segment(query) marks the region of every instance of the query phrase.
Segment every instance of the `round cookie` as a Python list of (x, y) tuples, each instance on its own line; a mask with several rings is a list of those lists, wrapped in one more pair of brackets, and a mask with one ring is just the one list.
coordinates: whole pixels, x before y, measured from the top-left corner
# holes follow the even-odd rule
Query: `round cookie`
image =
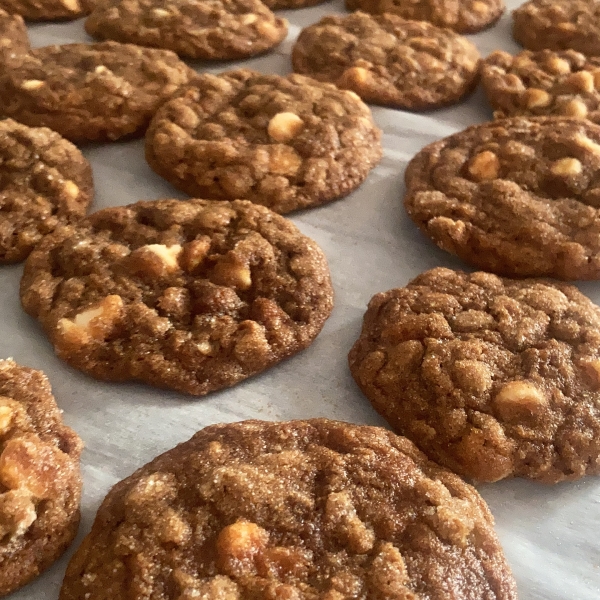
[(50, 129), (44, 128), (31, 128), (9, 119), (0, 120), (0, 263), (18, 262), (26, 257), (43, 236), (54, 230), (58, 225), (73, 222), (84, 216), (87, 208), (93, 197), (93, 184), (91, 167), (78, 148)]
[(85, 23), (86, 31), (95, 38), (112, 40), (171, 50), (183, 57), (198, 59), (233, 59), (247, 57), (269, 50), (281, 42), (287, 36), (287, 20), (276, 17), (260, 0), (211, 0), (200, 2), (192, 0), (112, 0), (97, 6)]
[(600, 279), (600, 126), (581, 119), (553, 117), (514, 117), (474, 126), (425, 147), (409, 163), (405, 175), (407, 188), (404, 204), (409, 215), (422, 231), (443, 249), (484, 270), (507, 276), (551, 276), (561, 279)]
[(505, 477), (520, 476), (551, 483), (600, 473), (600, 309), (573, 286), (540, 280), (508, 280), (483, 272), (467, 274), (437, 267), (418, 276), (405, 287), (378, 294), (370, 301), (360, 337), (349, 354), (350, 369), (357, 383), (375, 407), (397, 431), (413, 440), (430, 458), (463, 476), (482, 481), (496, 481)]
[(516, 600), (516, 588), (493, 528), (493, 518), (478, 492), (452, 473), (427, 460), (411, 442), (384, 429), (319, 419), (273, 423), (254, 421), (211, 426), (155, 459), (112, 488), (100, 507), (90, 534), (85, 539), (69, 563), (59, 600), (99, 599), (130, 600), (141, 597), (142, 588), (147, 597), (177, 600), (197, 598), (287, 600), (366, 598), (373, 600), (474, 599)]
[(345, 16), (326, 16), (321, 21), (302, 30), (293, 49), (292, 60), (295, 71), (355, 92), (366, 102), (411, 109), (425, 109), (455, 103), (476, 86), (480, 57), (477, 48), (465, 38), (447, 29), (441, 29), (425, 21), (408, 21), (390, 13), (378, 16), (358, 12)]
[(204, 73), (182, 94), (162, 106), (151, 122), (146, 137), (146, 158), (152, 169), (176, 187), (192, 196), (221, 200), (246, 199), (281, 213), (322, 204), (347, 195), (362, 183), (381, 157), (380, 130), (376, 127), (369, 109), (355, 94), (300, 75), (281, 76), (260, 74), (245, 68), (216, 75)]
[(3, 9), (9, 13), (22, 16), (26, 20), (36, 21), (59, 20), (71, 20), (76, 19), (90, 12), (93, 7), (94, 0), (0, 0), (0, 9)]
[(534, 52), (526, 50), (515, 56), (503, 51), (495, 51), (486, 58), (482, 66), (482, 83), (489, 102), (495, 110), (494, 116), (498, 118), (521, 115), (528, 116), (552, 115), (585, 118), (598, 123), (600, 119), (600, 57), (587, 57), (580, 53), (572, 50), (559, 51), (543, 50)]
[(142, 48), (134, 45), (106, 42), (95, 44), (73, 44), (49, 46), (33, 50), (30, 54), (19, 57), (18, 65), (0, 72), (0, 113), (28, 125), (49, 127), (72, 141), (108, 141), (142, 132), (159, 106), (195, 77), (196, 73), (170, 51)]
[(505, 7), (503, 0), (345, 0), (346, 8), (351, 11), (358, 10), (373, 14), (382, 14), (387, 13), (394, 14), (406, 19), (421, 21), (428, 21), (439, 27), (449, 28), (459, 33), (474, 33), (489, 27), (498, 20), (504, 11)]
[(571, 49), (589, 55), (600, 55), (600, 4), (595, 0), (529, 0), (513, 12), (513, 36), (516, 41), (526, 48), (533, 50), (549, 49), (556, 50)]
[(42, 372), (17, 365), (12, 359), (0, 360), (0, 573), (0, 595), (4, 596), (24, 585), (54, 563), (68, 547), (76, 535), (80, 517), (81, 479), (78, 465), (83, 443), (74, 432), (63, 424), (61, 414), (52, 395), (48, 380)]
[(18, 54), (27, 53), (31, 51), (27, 30), (22, 17), (18, 15), (9, 14), (0, 8), (0, 63), (5, 62), (6, 58), (13, 54)]
[(161, 200), (101, 210), (75, 225), (64, 227), (44, 239), (27, 259), (21, 284), (21, 298), (24, 309), (40, 321), (59, 356), (71, 365), (99, 379), (115, 381), (137, 380), (199, 396), (235, 384), (306, 348), (318, 334), (331, 311), (333, 294), (326, 261), (321, 249), (290, 222), (263, 207), (242, 201), (228, 202)]

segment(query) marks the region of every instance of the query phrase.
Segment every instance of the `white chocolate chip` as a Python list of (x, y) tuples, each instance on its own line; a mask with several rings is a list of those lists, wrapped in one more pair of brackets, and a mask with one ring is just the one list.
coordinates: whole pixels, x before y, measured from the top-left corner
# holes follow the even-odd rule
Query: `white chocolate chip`
[(163, 262), (168, 270), (174, 270), (179, 268), (178, 258), (182, 250), (182, 246), (178, 244), (173, 245), (169, 247), (161, 244), (151, 244), (143, 247), (143, 248), (152, 252), (158, 256)]
[(71, 180), (64, 181), (63, 190), (64, 192), (69, 198), (74, 199), (79, 195), (80, 191), (77, 185)]
[(547, 64), (548, 68), (553, 72), (557, 74), (568, 74), (571, 70), (570, 63), (564, 59), (554, 56), (550, 58)]
[(22, 83), (20, 87), (25, 90), (30, 91), (32, 91), (40, 88), (45, 85), (45, 82), (40, 80), (27, 80)]
[(476, 155), (471, 162), (468, 169), (470, 174), (478, 181), (489, 180), (497, 178), (500, 170), (500, 163), (497, 155), (490, 151), (483, 151)]
[(258, 18), (256, 14), (252, 13), (248, 13), (241, 16), (241, 23), (244, 25), (250, 25), (256, 22)]
[(0, 434), (6, 433), (9, 428), (13, 418), (14, 412), (13, 408), (8, 405), (0, 405)]
[(506, 383), (495, 396), (493, 402), (501, 417), (508, 420), (512, 417), (520, 415), (525, 411), (529, 413), (535, 414), (539, 412), (547, 406), (547, 400), (543, 392), (530, 382), (519, 380)]
[(156, 8), (152, 10), (152, 15), (159, 18), (163, 18), (169, 16), (170, 12), (164, 9), (160, 8)]
[(594, 91), (594, 76), (589, 71), (578, 71), (580, 72), (573, 73), (564, 79), (564, 84), (577, 92), (585, 92), (590, 93)]
[(562, 111), (565, 115), (578, 118), (584, 118), (587, 116), (588, 112), (586, 105), (582, 101), (578, 99), (572, 99), (564, 105)]
[(551, 101), (551, 97), (546, 91), (535, 88), (529, 88), (524, 92), (523, 96), (526, 107), (530, 109), (537, 108), (541, 108), (545, 107), (549, 105)]
[(58, 321), (57, 327), (60, 340), (80, 345), (87, 343), (92, 339), (100, 340), (105, 338), (109, 331), (111, 331), (123, 308), (123, 301), (121, 297), (117, 295), (109, 295), (100, 302), (98, 306), (85, 310), (77, 315), (72, 319), (63, 318)]
[(563, 158), (554, 162), (551, 167), (551, 172), (556, 175), (563, 176), (572, 176), (580, 174), (582, 171), (582, 165), (580, 161), (574, 158)]
[(81, 6), (78, 0), (60, 0), (63, 5), (64, 6), (68, 9), (74, 12), (80, 12), (81, 10)]
[(600, 157), (600, 145), (589, 138), (584, 134), (577, 133), (574, 139), (577, 145), (588, 150), (594, 154)]
[(275, 115), (269, 122), (267, 131), (270, 137), (274, 140), (281, 143), (286, 142), (296, 137), (304, 127), (304, 123), (302, 119), (294, 113), (288, 112), (283, 112)]

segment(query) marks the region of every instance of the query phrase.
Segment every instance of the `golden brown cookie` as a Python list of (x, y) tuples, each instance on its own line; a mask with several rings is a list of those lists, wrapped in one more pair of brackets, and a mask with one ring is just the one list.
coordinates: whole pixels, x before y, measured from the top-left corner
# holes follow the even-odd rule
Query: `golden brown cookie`
[(375, 407), (397, 431), (413, 440), (429, 457), (461, 475), (481, 481), (493, 481), (517, 475), (550, 483), (600, 473), (600, 309), (573, 286), (540, 280), (508, 280), (482, 271), (470, 274), (439, 268), (423, 273), (405, 287), (374, 295), (365, 316), (362, 333), (349, 355), (350, 368), (357, 383)]
[(380, 131), (374, 123), (370, 110), (354, 93), (299, 75), (264, 75), (245, 68), (216, 75), (203, 73), (185, 92), (162, 106), (151, 122), (146, 137), (146, 158), (152, 169), (179, 189), (193, 196), (220, 200), (247, 199), (281, 213), (316, 206), (347, 195), (361, 184), (381, 157)]
[(26, 27), (22, 17), (18, 15), (9, 14), (0, 8), (0, 64), (5, 62), (7, 56), (14, 54), (19, 54), (28, 53), (31, 49)]
[(69, 20), (76, 19), (88, 13), (92, 10), (95, 0), (0, 0), (0, 8), (11, 14), (22, 16), (25, 20), (38, 21), (61, 20)]
[(320, 248), (286, 219), (261, 206), (242, 201), (228, 202), (162, 200), (100, 210), (77, 224), (62, 228), (43, 239), (27, 260), (21, 285), (21, 301), (26, 311), (39, 320), (59, 356), (73, 366), (99, 379), (115, 381), (138, 380), (198, 396), (233, 385), (306, 348), (320, 331), (332, 308), (333, 294), (326, 260)]
[(335, 15), (324, 17), (321, 21), (302, 30), (293, 48), (292, 59), (294, 71), (356, 92), (365, 102), (418, 110), (432, 108), (456, 102), (476, 86), (480, 56), (477, 48), (465, 38), (448, 29), (442, 29), (424, 21), (409, 21), (391, 14), (373, 16), (366, 13), (358, 12), (345, 16)]
[(426, 459), (411, 442), (384, 429), (318, 419), (277, 423), (250, 421), (208, 427), (184, 443), (158, 457), (113, 488), (100, 507), (92, 529), (70, 562), (59, 600), (138, 600), (144, 596), (157, 600), (223, 599), (228, 600), (331, 600), (357, 598), (373, 600), (447, 600), (516, 600), (516, 588), (493, 528), (493, 518), (478, 492), (453, 474)]
[(12, 359), (0, 361), (0, 595), (4, 596), (24, 585), (47, 568), (59, 558), (74, 539), (78, 529), (81, 486), (79, 464), (82, 442), (74, 432), (63, 424), (61, 414), (52, 395), (48, 380), (42, 372), (17, 365)]

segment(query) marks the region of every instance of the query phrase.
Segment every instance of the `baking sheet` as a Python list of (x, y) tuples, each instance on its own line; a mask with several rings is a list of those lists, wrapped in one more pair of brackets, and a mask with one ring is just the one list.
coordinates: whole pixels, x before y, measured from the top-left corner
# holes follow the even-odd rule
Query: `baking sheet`
[[(362, 424), (386, 425), (355, 386), (347, 368), (346, 355), (358, 335), (367, 301), (377, 292), (404, 285), (420, 272), (438, 266), (469, 269), (466, 265), (437, 248), (420, 234), (401, 208), (405, 163), (424, 145), (473, 123), (489, 120), (492, 115), (479, 90), (462, 105), (419, 115), (374, 107), (375, 120), (383, 130), (384, 158), (361, 188), (344, 200), (291, 216), (300, 229), (319, 243), (329, 259), (336, 296), (334, 312), (311, 348), (272, 369), (233, 388), (198, 399), (134, 384), (99, 383), (61, 363), (35, 322), (21, 311), (17, 294), (22, 266), (0, 268), (0, 355), (47, 373), (67, 422), (86, 442), (82, 463), (84, 486), (80, 535), (69, 553), (41, 577), (10, 597), (19, 600), (56, 600), (68, 557), (90, 527), (98, 505), (111, 486), (160, 453), (185, 440), (205, 425), (251, 418), (281, 420), (323, 416)], [(600, 596), (600, 477), (550, 487), (518, 479), (478, 487), (490, 506), (522, 600), (597, 600)], [(96, 197), (92, 210), (148, 199), (183, 196), (151, 172), (144, 161), (142, 140), (83, 148), (94, 169)], [(272, 54), (244, 61), (213, 64), (194, 63), (195, 68), (217, 72), (242, 65), (262, 71), (286, 74), (291, 70), (289, 55), (293, 41), (302, 27), (331, 12), (344, 12), (342, 0), (334, 0), (306, 10), (280, 11), (291, 23), (289, 38)], [(81, 20), (72, 23), (32, 25), (30, 30), (33, 46), (89, 40)], [(493, 29), (470, 37), (484, 55), (497, 48), (515, 52), (519, 47), (511, 40), (509, 11)], [(600, 302), (600, 281), (579, 285), (596, 302)], [(519, 0), (508, 1), (509, 9), (517, 7)]]

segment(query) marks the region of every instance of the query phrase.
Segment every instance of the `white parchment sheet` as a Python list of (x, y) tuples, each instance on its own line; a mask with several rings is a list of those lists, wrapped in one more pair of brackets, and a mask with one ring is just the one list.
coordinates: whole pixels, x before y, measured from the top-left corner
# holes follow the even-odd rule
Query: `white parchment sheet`
[[(324, 249), (330, 265), (335, 292), (335, 309), (320, 335), (309, 349), (272, 369), (233, 388), (198, 399), (135, 384), (109, 384), (95, 381), (59, 361), (37, 324), (22, 311), (17, 294), (22, 266), (0, 267), (0, 355), (47, 373), (67, 424), (74, 428), (86, 443), (82, 461), (84, 484), (81, 533), (68, 554), (41, 577), (12, 596), (16, 600), (56, 600), (68, 557), (89, 530), (98, 505), (111, 486), (160, 453), (185, 440), (205, 425), (251, 418), (281, 420), (322, 416), (361, 424), (386, 425), (355, 386), (347, 366), (347, 353), (358, 335), (367, 302), (377, 292), (401, 286), (422, 271), (437, 266), (469, 268), (441, 250), (419, 233), (402, 209), (403, 175), (407, 162), (423, 146), (472, 124), (491, 119), (491, 112), (479, 90), (461, 105), (422, 114), (374, 107), (375, 120), (383, 130), (384, 158), (362, 187), (347, 198), (322, 207), (293, 215), (292, 220)], [(505, 481), (478, 487), (495, 515), (497, 528), (523, 600), (600, 600), (600, 478), (589, 479), (550, 487), (522, 480)], [(94, 170), (96, 197), (92, 210), (148, 199), (183, 196), (151, 172), (143, 157), (142, 140), (83, 148)], [(285, 74), (291, 71), (289, 53), (300, 28), (331, 12), (344, 12), (342, 0), (332, 0), (314, 8), (281, 12), (291, 23), (289, 38), (273, 53), (245, 61), (193, 66), (217, 72), (242, 65), (262, 71)], [(91, 40), (84, 32), (82, 20), (70, 23), (31, 25), (30, 30), (33, 46)], [(484, 55), (497, 48), (518, 51), (510, 35), (510, 11), (490, 30), (471, 37)], [(579, 285), (596, 302), (600, 302), (600, 281)], [(511, 10), (521, 1), (508, 1)]]

